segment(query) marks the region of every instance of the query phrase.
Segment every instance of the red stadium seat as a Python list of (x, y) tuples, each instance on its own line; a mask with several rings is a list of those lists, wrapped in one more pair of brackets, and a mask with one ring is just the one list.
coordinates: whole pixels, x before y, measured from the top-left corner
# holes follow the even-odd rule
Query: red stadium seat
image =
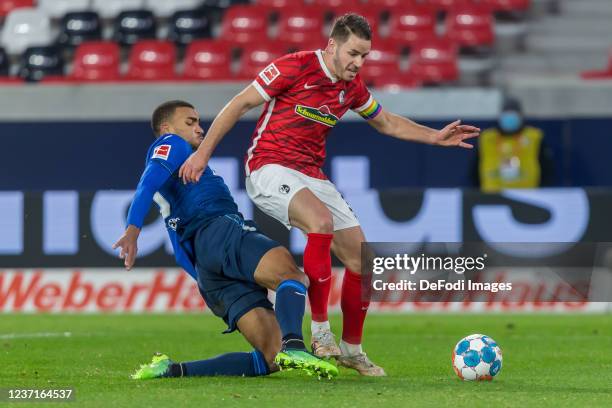
[(34, 0), (0, 0), (0, 20), (7, 15), (13, 10), (19, 8), (30, 8), (34, 7)]
[(126, 77), (129, 80), (171, 80), (176, 78), (175, 72), (176, 50), (174, 43), (169, 41), (149, 40), (141, 40), (134, 45), (130, 52), (128, 71)]
[(182, 78), (196, 80), (227, 80), (232, 79), (231, 68), (232, 53), (229, 44), (223, 41), (203, 39), (191, 42), (187, 47), (184, 62), (184, 70)]
[(359, 0), (313, 0), (311, 3), (315, 6), (322, 9), (329, 11), (340, 7), (347, 8), (356, 8), (361, 6), (362, 2)]
[(229, 7), (223, 18), (221, 30), (222, 33), (221, 38), (228, 41), (242, 43), (251, 42), (263, 35), (267, 35), (268, 24), (268, 20), (270, 9), (265, 7), (242, 5)]
[(365, 63), (360, 70), (360, 75), (368, 82), (375, 82), (377, 78), (387, 75), (394, 75), (399, 72), (400, 52), (401, 51), (399, 46), (394, 40), (378, 40), (373, 42), (372, 48), (366, 59)]
[(254, 80), (258, 73), (276, 59), (286, 54), (284, 49), (275, 43), (269, 42), (267, 43), (263, 43), (245, 44), (243, 49), (240, 67), (237, 75), (239, 79)]
[(416, 0), (368, 0), (367, 5), (371, 7), (376, 7), (380, 11), (388, 11), (397, 7), (407, 7), (408, 5), (412, 5), (418, 1)]
[(421, 40), (435, 36), (436, 22), (436, 17), (435, 10), (427, 6), (419, 5), (420, 6), (399, 7), (392, 11), (389, 22), (390, 38), (396, 41), (403, 43), (412, 44)]
[(495, 40), (494, 31), (494, 21), (492, 13), (489, 9), (481, 5), (460, 5), (450, 9), (446, 17), (447, 35), (460, 46), (467, 47), (488, 46), (492, 46)]
[(407, 72), (396, 71), (395, 73), (387, 73), (386, 75), (375, 78), (371, 81), (371, 86), (375, 88), (391, 92), (397, 92), (403, 89), (409, 89), (421, 87), (421, 81)]
[(273, 8), (282, 8), (291, 6), (295, 6), (296, 1), (294, 0), (256, 0), (255, 3), (258, 6), (263, 6)]
[(291, 43), (297, 44), (319, 38), (323, 38), (323, 32), (324, 12), (321, 8), (310, 6), (312, 7), (298, 7), (282, 9), (279, 14), (278, 27), (278, 38)]
[(459, 5), (466, 5), (473, 4), (476, 0), (424, 0), (423, 3), (434, 8), (439, 11), (447, 11), (450, 9)]
[(117, 43), (108, 41), (96, 41), (83, 43), (77, 47), (74, 58), (73, 71), (69, 78), (81, 81), (114, 81), (120, 78), (119, 68), (120, 64), (120, 48)]
[(457, 46), (448, 38), (430, 38), (414, 45), (411, 51), (409, 72), (418, 80), (424, 83), (431, 83), (435, 84), (445, 82), (451, 82), (455, 81), (459, 78)]
[(528, 10), (531, 4), (531, 0), (481, 0), (481, 2), (489, 7), (492, 11), (497, 12), (504, 12), (523, 11)]

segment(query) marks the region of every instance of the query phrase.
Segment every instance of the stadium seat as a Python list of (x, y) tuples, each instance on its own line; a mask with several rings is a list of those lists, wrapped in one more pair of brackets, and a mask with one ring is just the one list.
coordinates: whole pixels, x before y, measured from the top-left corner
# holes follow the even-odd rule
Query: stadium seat
[(256, 77), (258, 73), (273, 61), (286, 53), (283, 47), (279, 47), (276, 42), (263, 43), (244, 44), (241, 61), (240, 68), (237, 75), (238, 79), (252, 80)]
[(121, 12), (115, 20), (115, 28), (114, 39), (122, 45), (132, 45), (141, 40), (146, 39), (155, 39), (157, 27), (155, 18), (152, 12), (148, 10), (129, 10)]
[(425, 84), (436, 84), (446, 82), (453, 82), (459, 79), (457, 46), (448, 38), (429, 38), (413, 45), (410, 55), (410, 61), (409, 72), (415, 79), (420, 81)]
[(402, 6), (406, 7), (408, 5), (412, 5), (416, 0), (368, 0), (367, 5), (376, 8), (380, 11), (389, 11), (389, 10), (397, 7)]
[(398, 92), (404, 89), (418, 88), (421, 84), (420, 80), (419, 80), (407, 72), (401, 72), (399, 70), (393, 73), (389, 72), (384, 75), (372, 79), (369, 85), (378, 89), (390, 92)]
[(481, 0), (481, 2), (489, 7), (491, 11), (498, 12), (506, 12), (523, 11), (528, 10), (531, 4), (531, 0)]
[(19, 8), (34, 8), (34, 0), (0, 0), (0, 20), (10, 13), (12, 11)]
[(207, 38), (211, 38), (211, 18), (205, 11), (200, 9), (201, 10), (183, 10), (175, 12), (171, 17), (169, 25), (170, 26), (169, 39), (182, 46), (186, 45), (196, 39)]
[(223, 39), (228, 41), (240, 43), (252, 42), (254, 39), (259, 38), (263, 35), (267, 35), (269, 11), (269, 8), (265, 7), (241, 5), (230, 7), (223, 18), (221, 30)]
[(324, 10), (331, 10), (336, 9), (341, 7), (344, 8), (356, 8), (360, 7), (363, 3), (359, 0), (312, 0), (310, 3), (315, 6)]
[(475, 0), (423, 0), (423, 4), (433, 7), (436, 10), (445, 12), (454, 7), (459, 6), (457, 5), (473, 4)]
[(63, 76), (64, 66), (64, 62), (60, 48), (56, 46), (38, 46), (27, 48), (22, 56), (22, 60), (19, 75), (20, 77), (29, 82), (38, 82), (46, 76)]
[(406, 44), (412, 44), (421, 40), (435, 36), (436, 24), (436, 15), (435, 10), (430, 7), (421, 5), (415, 5), (411, 6), (402, 6), (397, 8), (391, 13), (389, 21), (389, 37), (394, 40)]
[(447, 36), (460, 46), (466, 47), (492, 46), (494, 42), (494, 21), (492, 13), (487, 7), (480, 5), (457, 5), (449, 9), (447, 14), (446, 21)]
[(117, 43), (109, 41), (95, 41), (81, 44), (76, 48), (73, 66), (73, 71), (70, 77), (75, 80), (80, 81), (110, 81), (119, 80), (120, 76), (119, 68), (120, 66), (120, 48)]
[(190, 43), (187, 47), (184, 59), (184, 70), (182, 78), (186, 79), (201, 80), (227, 80), (232, 78), (231, 69), (231, 62), (232, 58), (231, 47), (225, 42), (221, 40), (212, 40), (205, 39), (201, 40), (196, 40)]
[(60, 24), (60, 28), (61, 32), (58, 41), (59, 45), (74, 47), (86, 41), (100, 40), (102, 35), (102, 27), (100, 19), (97, 13), (92, 11), (86, 11), (82, 12), (69, 12), (62, 17)]
[(134, 44), (130, 52), (128, 70), (126, 75), (126, 79), (131, 80), (171, 80), (176, 78), (175, 70), (176, 52), (175, 46), (171, 41), (148, 40), (142, 40)]
[(186, 10), (195, 9), (203, 3), (202, 0), (146, 0), (145, 4), (145, 8), (153, 11), (156, 16), (166, 18), (171, 16), (175, 12), (181, 10)]
[(372, 48), (364, 64), (360, 70), (360, 75), (367, 81), (375, 81), (377, 78), (388, 75), (393, 75), (399, 72), (400, 54), (400, 47), (394, 40), (384, 40), (380, 39), (372, 43)]
[(292, 52), (301, 51), (311, 51), (321, 49), (325, 49), (328, 42), (328, 38), (322, 37), (314, 39), (310, 39), (302, 43), (287, 43), (288, 51)]
[(256, 5), (264, 7), (277, 8), (282, 8), (292, 6), (294, 6), (296, 2), (295, 0), (256, 0), (255, 3)]
[(90, 7), (90, 0), (37, 0), (38, 8), (44, 11), (48, 15), (53, 18), (59, 18), (63, 16), (68, 12), (81, 11), (87, 11)]
[(51, 23), (49, 18), (43, 11), (36, 9), (21, 8), (13, 11), (9, 14), (5, 20), (0, 37), (0, 46), (4, 46), (8, 54), (13, 55), (22, 54), (29, 46), (39, 46), (48, 45), (52, 43), (54, 39), (52, 36)]
[(124, 11), (133, 10), (139, 10), (145, 8), (145, 0), (92, 0), (92, 6), (93, 10), (97, 12), (103, 18), (107, 19), (114, 18)]
[(324, 10), (313, 6), (307, 7), (297, 7), (287, 8), (280, 10), (278, 20), (278, 38), (290, 43), (299, 44), (303, 42), (319, 38), (323, 38), (323, 32)]

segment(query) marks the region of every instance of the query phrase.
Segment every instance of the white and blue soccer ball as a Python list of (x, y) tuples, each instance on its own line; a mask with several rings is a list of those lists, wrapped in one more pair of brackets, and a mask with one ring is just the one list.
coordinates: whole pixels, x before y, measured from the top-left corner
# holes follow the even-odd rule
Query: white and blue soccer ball
[(502, 352), (499, 346), (491, 337), (481, 334), (472, 334), (460, 340), (454, 348), (452, 354), (452, 363), (454, 371), (461, 379), (471, 381), (490, 381), (500, 373), (502, 366)]

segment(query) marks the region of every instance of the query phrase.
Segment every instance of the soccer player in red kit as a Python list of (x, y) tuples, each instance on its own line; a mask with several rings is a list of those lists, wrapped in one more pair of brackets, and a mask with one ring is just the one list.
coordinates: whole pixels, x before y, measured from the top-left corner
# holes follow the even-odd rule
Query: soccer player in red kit
[[(370, 361), (361, 348), (363, 326), (369, 303), (362, 297), (360, 248), (365, 237), (357, 219), (347, 203), (321, 170), (325, 157), (325, 143), (328, 133), (349, 109), (356, 112), (381, 133), (405, 140), (444, 146), (473, 147), (464, 140), (478, 135), (480, 129), (456, 121), (439, 130), (426, 127), (385, 110), (372, 96), (358, 73), (371, 48), (371, 29), (366, 19), (350, 12), (335, 21), (326, 50), (293, 53), (280, 58), (264, 69), (249, 86), (231, 100), (216, 117), (199, 148), (181, 167), (179, 175), (185, 183), (199, 180), (217, 144), (243, 114), (255, 107), (265, 103), (246, 156), (246, 185), (249, 196), (262, 211), (290, 227), (297, 227), (308, 236), (304, 254), (304, 270), (310, 281), (308, 292), (312, 314), (312, 347), (316, 356), (336, 356), (339, 364), (356, 370), (363, 375), (384, 376), (384, 370)], [(331, 249), (346, 267), (342, 285), (341, 304), (343, 319), (342, 341), (337, 345), (328, 323), (327, 308), (331, 282)]]

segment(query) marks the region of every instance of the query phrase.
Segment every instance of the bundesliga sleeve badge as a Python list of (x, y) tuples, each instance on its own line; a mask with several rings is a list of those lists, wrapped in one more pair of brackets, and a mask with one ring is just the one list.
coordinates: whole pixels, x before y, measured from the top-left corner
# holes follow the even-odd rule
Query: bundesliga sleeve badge
[(171, 145), (165, 144), (155, 147), (152, 157), (150, 158), (153, 159), (160, 159), (167, 160), (171, 149)]
[(273, 63), (268, 66), (262, 71), (260, 72), (259, 77), (263, 80), (266, 85), (268, 85), (274, 81), (280, 74), (280, 72), (274, 64), (275, 63)]

